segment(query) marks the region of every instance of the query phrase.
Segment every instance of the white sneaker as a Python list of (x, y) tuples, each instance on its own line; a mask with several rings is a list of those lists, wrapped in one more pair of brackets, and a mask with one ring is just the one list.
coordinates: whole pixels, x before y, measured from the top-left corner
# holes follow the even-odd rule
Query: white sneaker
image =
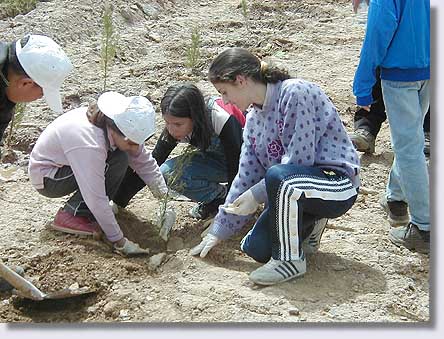
[(320, 246), (320, 241), (326, 226), (328, 220), (327, 218), (323, 218), (316, 221), (315, 222), (314, 227), (312, 231), (308, 237), (304, 240), (302, 244), (302, 248), (305, 253), (310, 254), (317, 252)]
[(290, 280), (297, 277), (304, 275), (306, 272), (306, 263), (305, 256), (302, 252), (302, 257), (298, 260), (292, 261), (284, 261), (276, 260), (272, 258), (264, 265), (260, 267), (254, 271), (250, 273), (249, 278), (254, 283), (261, 285), (272, 285)]

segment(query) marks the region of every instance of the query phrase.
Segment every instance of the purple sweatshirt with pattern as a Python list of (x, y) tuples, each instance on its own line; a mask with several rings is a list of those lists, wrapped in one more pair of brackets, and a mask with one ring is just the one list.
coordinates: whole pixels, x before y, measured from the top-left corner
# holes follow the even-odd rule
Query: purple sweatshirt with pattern
[[(245, 191), (251, 189), (256, 200), (262, 203), (267, 201), (267, 196), (264, 178), (267, 170), (272, 166), (278, 164), (291, 164), (303, 166), (310, 166), (342, 172), (350, 177), (355, 187), (359, 187), (359, 157), (351, 142), (335, 107), (326, 94), (315, 84), (299, 79), (290, 79), (274, 84), (267, 84), (266, 96), (263, 107), (252, 106), (248, 112), (243, 134), (243, 142), (239, 167), (239, 171), (234, 180), (224, 205), (231, 203)], [(239, 216), (227, 213), (220, 207), (213, 224), (210, 233), (221, 239), (226, 239), (237, 232), (250, 220), (252, 216)]]

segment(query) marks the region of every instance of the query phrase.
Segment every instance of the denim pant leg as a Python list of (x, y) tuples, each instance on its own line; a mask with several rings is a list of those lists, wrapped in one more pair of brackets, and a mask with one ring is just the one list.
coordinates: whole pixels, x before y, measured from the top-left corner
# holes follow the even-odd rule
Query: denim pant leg
[[(224, 155), (217, 152), (196, 152), (188, 164), (184, 168), (182, 173), (178, 179), (176, 185), (170, 188), (177, 191), (192, 200), (198, 202), (208, 203), (225, 194), (225, 188), (219, 183), (227, 182), (227, 174), (226, 163)], [(183, 158), (179, 156), (165, 162), (161, 165), (160, 170), (168, 183), (168, 178), (172, 176), (176, 167), (176, 163)]]
[(390, 127), (392, 143), (395, 159), (392, 165), (386, 192), (387, 200), (402, 200), (408, 203), (412, 223), (422, 230), (430, 231), (430, 219), (429, 178), (425, 156), (423, 152), (424, 142), (423, 124), (425, 115), (428, 109), (430, 96), (429, 81), (401, 82), (382, 80), (383, 93)]
[[(330, 218), (335, 218), (340, 216), (350, 209), (357, 197), (357, 190), (347, 176), (335, 173), (327, 174), (321, 168), (279, 164), (274, 166), (267, 170), (265, 178), (269, 207), (269, 221), (272, 245), (272, 255), (274, 259), (286, 261), (291, 260), (296, 260), (302, 256), (301, 243), (307, 235), (307, 227), (312, 225), (313, 219)], [(311, 216), (309, 222), (304, 222), (305, 216)]]

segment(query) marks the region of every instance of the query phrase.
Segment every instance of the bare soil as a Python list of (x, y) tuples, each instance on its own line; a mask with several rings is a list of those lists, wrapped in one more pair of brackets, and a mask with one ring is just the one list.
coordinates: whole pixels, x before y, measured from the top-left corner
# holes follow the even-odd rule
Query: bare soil
[[(149, 257), (124, 258), (112, 252), (106, 244), (92, 239), (56, 233), (45, 228), (66, 199), (46, 199), (33, 189), (26, 175), (29, 153), (39, 134), (57, 116), (40, 100), (27, 106), (26, 117), (13, 138), (13, 150), (0, 166), (0, 259), (8, 265), (20, 265), (25, 268), (25, 276), (46, 293), (77, 284), (97, 289), (94, 295), (61, 301), (30, 302), (7, 293), (0, 294), (0, 322), (262, 322), (429, 322), (429, 257), (392, 245), (387, 237), (389, 225), (377, 201), (384, 189), (393, 156), (388, 127), (384, 124), (373, 155), (362, 155), (362, 191), (354, 207), (343, 217), (329, 221), (319, 252), (308, 257), (307, 274), (302, 278), (275, 286), (261, 288), (248, 281), (248, 273), (260, 265), (240, 252), (239, 244), (242, 234), (218, 246), (203, 260), (189, 255), (189, 249), (198, 243), (205, 226), (186, 215), (192, 202), (176, 202), (178, 221), (167, 244), (161, 240), (152, 221), (159, 204), (145, 188), (118, 217), (125, 234), (151, 250), (152, 255), (165, 253), (161, 266), (153, 267)], [(230, 46), (242, 46), (285, 67), (294, 75), (320, 84), (336, 105), (348, 130), (353, 128), (354, 101), (352, 83), (365, 28), (356, 23), (349, 0), (255, 0), (247, 1), (248, 11), (245, 18), (238, 0), (215, 1), (163, 0), (113, 0), (114, 18), (119, 35), (119, 49), (110, 71), (109, 88), (128, 95), (141, 94), (149, 95), (156, 106), (167, 87), (179, 81), (193, 81), (208, 95), (216, 92), (206, 78), (207, 66), (219, 52)], [(64, 107), (68, 109), (76, 107), (101, 91), (103, 82), (100, 59), (102, 0), (60, 0), (39, 2), (36, 9), (25, 15), (0, 18), (1, 40), (12, 40), (29, 32), (50, 35), (63, 46), (75, 66), (64, 87)], [(201, 40), (199, 61), (194, 72), (187, 67), (187, 50), (191, 43), (191, 32), (197, 26)], [(159, 132), (164, 124), (158, 115)], [(154, 139), (146, 146), (153, 148)]]

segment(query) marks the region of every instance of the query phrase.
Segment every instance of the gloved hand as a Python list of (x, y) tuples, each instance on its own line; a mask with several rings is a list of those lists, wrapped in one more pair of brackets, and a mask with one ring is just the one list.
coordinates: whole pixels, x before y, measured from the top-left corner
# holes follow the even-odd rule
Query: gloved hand
[(125, 240), (124, 244), (122, 247), (118, 247), (117, 244), (114, 244), (113, 247), (116, 252), (124, 256), (131, 256), (143, 254), (149, 254), (149, 250), (141, 248), (138, 244), (131, 241), (126, 238), (124, 238)]
[(200, 254), (200, 258), (204, 258), (211, 249), (220, 242), (219, 238), (218, 238), (214, 235), (209, 233), (202, 239), (201, 243), (196, 246), (190, 250), (190, 254), (194, 256)]
[(245, 216), (254, 213), (258, 208), (260, 204), (256, 200), (253, 195), (252, 191), (249, 189), (242, 194), (232, 203), (226, 206), (223, 206), (223, 209), (228, 213)]
[(165, 241), (167, 241), (172, 228), (175, 223), (176, 219), (176, 213), (172, 205), (167, 205), (163, 218), (161, 218), (161, 211), (159, 210), (157, 214), (157, 219), (156, 224), (160, 227), (159, 236)]
[(165, 181), (163, 177), (160, 178), (160, 179), (155, 182), (149, 184), (148, 186), (151, 192), (155, 198), (160, 200), (164, 198), (165, 194), (169, 193), (168, 192), (168, 189), (166, 185)]

